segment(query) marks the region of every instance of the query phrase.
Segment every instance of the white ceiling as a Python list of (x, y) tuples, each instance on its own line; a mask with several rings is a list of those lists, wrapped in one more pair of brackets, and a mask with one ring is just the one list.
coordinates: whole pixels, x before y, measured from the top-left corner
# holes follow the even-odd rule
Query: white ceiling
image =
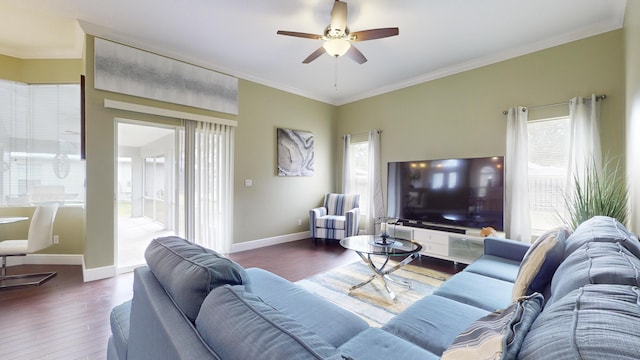
[(345, 56), (336, 60), (326, 54), (309, 64), (301, 64), (302, 60), (321, 46), (321, 41), (276, 35), (277, 29), (320, 34), (329, 23), (333, 0), (0, 0), (0, 54), (21, 58), (71, 58), (80, 56), (83, 45), (83, 32), (113, 40), (331, 104), (339, 105), (590, 36), (623, 27), (625, 0), (348, 0), (348, 25), (352, 32), (381, 27), (399, 27), (399, 36), (355, 43), (369, 61), (361, 66)]
[(175, 129), (159, 126), (149, 126), (141, 124), (135, 124), (123, 122), (119, 122), (117, 130), (118, 138), (118, 146), (123, 146), (136, 148), (145, 146), (158, 140), (175, 133)]

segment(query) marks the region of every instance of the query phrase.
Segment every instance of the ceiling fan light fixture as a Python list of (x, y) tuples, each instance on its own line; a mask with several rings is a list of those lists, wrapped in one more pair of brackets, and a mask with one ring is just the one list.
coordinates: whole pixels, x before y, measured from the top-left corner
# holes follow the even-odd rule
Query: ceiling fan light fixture
[(343, 39), (329, 39), (324, 42), (323, 47), (328, 54), (332, 56), (338, 57), (344, 55), (348, 51), (352, 44), (348, 41)]
[(348, 11), (346, 1), (334, 0), (334, 4), (331, 13), (331, 19), (330, 23), (325, 29), (322, 35), (290, 31), (277, 30), (277, 34), (310, 39), (317, 39), (324, 40), (323, 45), (308, 56), (301, 63), (308, 64), (322, 55), (326, 53), (336, 58), (341, 56), (346, 55), (359, 64), (364, 64), (368, 60), (351, 42), (357, 42), (384, 38), (398, 35), (399, 31), (397, 27), (393, 28), (380, 28), (358, 31), (352, 34), (347, 24), (347, 15)]

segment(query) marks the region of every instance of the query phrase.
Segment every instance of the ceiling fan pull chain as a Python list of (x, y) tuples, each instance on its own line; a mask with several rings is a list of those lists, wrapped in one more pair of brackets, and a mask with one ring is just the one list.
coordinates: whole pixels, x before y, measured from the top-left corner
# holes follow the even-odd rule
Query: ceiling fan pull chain
[(335, 62), (334, 80), (334, 87), (337, 92), (338, 88), (338, 56), (334, 56)]

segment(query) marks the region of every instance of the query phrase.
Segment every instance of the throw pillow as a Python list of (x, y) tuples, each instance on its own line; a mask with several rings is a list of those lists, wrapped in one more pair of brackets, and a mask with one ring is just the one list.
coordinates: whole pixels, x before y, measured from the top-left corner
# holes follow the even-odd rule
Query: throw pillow
[(145, 258), (149, 267), (162, 286), (176, 304), (192, 322), (196, 319), (202, 303), (211, 290), (225, 284), (249, 286), (249, 277), (244, 269), (240, 265), (216, 252), (193, 243), (179, 237), (172, 236), (153, 239), (145, 251)]
[(504, 360), (516, 358), (524, 339), (532, 324), (542, 309), (543, 297), (538, 292), (527, 297), (522, 297), (505, 309), (494, 312), (479, 319), (468, 328), (457, 336), (453, 342), (441, 356), (440, 360), (453, 360), (500, 359)]
[(564, 243), (566, 239), (570, 234), (570, 230), (567, 227), (561, 226), (545, 233), (538, 238), (527, 251), (520, 266), (512, 292), (512, 301), (526, 295), (536, 292), (542, 293), (551, 280), (555, 271), (563, 259), (564, 251)]

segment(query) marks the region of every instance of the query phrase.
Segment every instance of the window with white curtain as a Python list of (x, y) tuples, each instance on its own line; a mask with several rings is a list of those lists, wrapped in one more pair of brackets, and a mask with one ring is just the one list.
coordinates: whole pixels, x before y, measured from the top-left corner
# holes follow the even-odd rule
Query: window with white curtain
[(367, 214), (369, 205), (368, 196), (364, 196), (369, 193), (369, 142), (366, 140), (356, 141), (351, 141), (350, 148), (351, 177), (352, 183), (349, 192), (361, 194), (360, 199), (360, 211), (362, 215)]
[(84, 203), (85, 195), (85, 168), (80, 156), (80, 86), (76, 84), (31, 85), (8, 81), (0, 80), (0, 154), (2, 161), (0, 184), (0, 206), (23, 206), (52, 201), (71, 203)]
[(547, 119), (529, 121), (527, 125), (528, 137), (528, 160), (529, 194), (531, 221), (531, 228), (534, 233), (539, 233), (562, 224), (560, 216), (564, 210), (564, 189), (566, 184), (569, 153), (570, 133), (570, 117), (558, 117)]

